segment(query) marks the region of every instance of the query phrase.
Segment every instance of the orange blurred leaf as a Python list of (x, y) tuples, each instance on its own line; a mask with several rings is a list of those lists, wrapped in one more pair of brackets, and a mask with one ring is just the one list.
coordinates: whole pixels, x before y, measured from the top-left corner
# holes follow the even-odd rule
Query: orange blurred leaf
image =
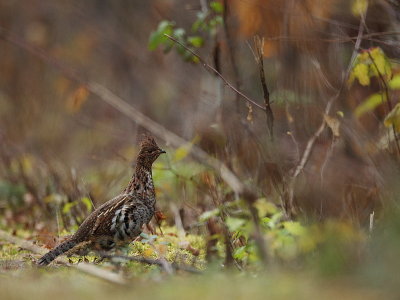
[(167, 218), (163, 212), (161, 211), (157, 211), (156, 210), (155, 215), (158, 221), (159, 220), (166, 220)]
[(168, 246), (164, 244), (159, 244), (155, 245), (155, 247), (159, 255), (164, 256), (167, 254)]
[(72, 113), (75, 113), (79, 111), (84, 103), (85, 103), (89, 95), (89, 92), (85, 87), (81, 86), (73, 92), (71, 96), (67, 99), (67, 110)]

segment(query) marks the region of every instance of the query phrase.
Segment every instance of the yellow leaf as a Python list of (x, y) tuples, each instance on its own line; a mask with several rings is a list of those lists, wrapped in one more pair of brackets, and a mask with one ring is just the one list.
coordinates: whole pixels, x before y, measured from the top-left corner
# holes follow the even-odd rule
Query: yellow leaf
[(150, 248), (148, 248), (143, 251), (143, 256), (146, 257), (152, 257), (154, 255), (154, 251)]
[(306, 229), (298, 222), (290, 221), (285, 221), (287, 222), (283, 222), (283, 225), (286, 230), (291, 234), (295, 236), (300, 236), (305, 234), (306, 233)]
[(181, 146), (175, 150), (174, 157), (174, 161), (176, 162), (182, 160), (187, 157), (187, 156), (190, 152), (193, 144), (197, 142), (198, 141), (198, 137), (196, 136), (192, 141), (188, 143)]
[(389, 87), (392, 89), (400, 89), (400, 74), (398, 74), (394, 76), (388, 83)]
[(395, 126), (394, 127), (396, 131), (396, 132), (400, 132), (400, 103), (397, 103), (395, 107), (393, 108), (391, 112), (389, 112), (384, 121), (384, 125), (387, 127)]
[(23, 171), (27, 174), (32, 174), (34, 169), (33, 167), (34, 165), (34, 158), (32, 155), (26, 154), (21, 157), (20, 161)]
[(362, 63), (358, 63), (354, 68), (353, 71), (354, 76), (358, 79), (359, 83), (364, 86), (368, 86), (370, 83), (369, 70), (368, 66)]
[(359, 16), (365, 14), (366, 11), (368, 7), (368, 0), (353, 0), (352, 6), (351, 9), (353, 15), (355, 16)]
[(174, 161), (179, 161), (184, 159), (189, 153), (191, 148), (191, 144), (186, 144), (176, 149), (176, 150), (174, 154)]
[[(370, 52), (371, 56), (374, 61), (372, 64), (373, 68), (372, 69), (377, 76), (379, 75), (378, 72), (383, 75), (388, 75), (389, 79), (391, 75), (391, 68), (390, 64), (381, 48), (377, 47), (374, 47)], [(377, 73), (376, 70), (377, 67), (378, 71)]]
[(276, 206), (272, 203), (267, 201), (267, 199), (265, 198), (260, 198), (259, 200), (258, 198), (254, 204), (258, 212), (258, 214), (260, 218), (264, 217), (268, 214), (275, 214), (278, 210)]
[(364, 114), (373, 110), (385, 101), (386, 101), (386, 96), (385, 96), (381, 93), (375, 93), (370, 96), (363, 102), (359, 105), (356, 108), (354, 112), (355, 116), (358, 118)]

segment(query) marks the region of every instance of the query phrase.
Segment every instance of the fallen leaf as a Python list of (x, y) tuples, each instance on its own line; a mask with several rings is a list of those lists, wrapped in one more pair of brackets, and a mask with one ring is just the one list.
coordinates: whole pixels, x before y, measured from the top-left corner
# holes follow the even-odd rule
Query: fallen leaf
[(340, 122), (337, 118), (329, 116), (330, 115), (324, 115), (325, 122), (326, 122), (328, 126), (331, 130), (335, 138), (340, 136)]

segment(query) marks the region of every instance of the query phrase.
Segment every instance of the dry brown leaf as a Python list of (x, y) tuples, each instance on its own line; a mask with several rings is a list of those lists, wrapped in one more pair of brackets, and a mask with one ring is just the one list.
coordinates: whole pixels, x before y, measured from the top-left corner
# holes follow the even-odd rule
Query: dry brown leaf
[(253, 123), (253, 109), (252, 105), (248, 104), (247, 105), (248, 109), (247, 120), (248, 122)]
[(340, 136), (340, 121), (336, 118), (332, 117), (328, 115), (324, 115), (324, 119), (327, 125), (331, 130), (335, 138)]
[(42, 228), (38, 233), (37, 235), (37, 239), (45, 248), (50, 249), (54, 248), (57, 244), (57, 237), (51, 232), (46, 228)]

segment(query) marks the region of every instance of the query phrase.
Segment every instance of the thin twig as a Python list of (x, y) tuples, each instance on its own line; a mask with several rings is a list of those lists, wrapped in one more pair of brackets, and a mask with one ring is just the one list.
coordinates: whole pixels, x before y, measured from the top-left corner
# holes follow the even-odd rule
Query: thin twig
[(374, 228), (374, 211), (372, 211), (372, 212), (369, 217), (370, 217), (369, 220), (369, 233), (371, 234)]
[(257, 54), (256, 59), (257, 62), (259, 67), (259, 74), (262, 87), (263, 91), (265, 107), (266, 114), (266, 118), (268, 129), (271, 139), (273, 139), (273, 134), (274, 116), (271, 108), (270, 101), (270, 96), (265, 77), (264, 66), (264, 59), (263, 61), (264, 53), (263, 49), (264, 45), (264, 39), (259, 38), (261, 37), (256, 36), (255, 39), (255, 49)]
[(252, 104), (262, 110), (266, 109), (261, 105), (251, 99), (240, 91), (224, 78), (221, 73), (216, 70), (215, 68), (210, 65), (202, 58), (192, 50), (182, 43), (173, 37), (167, 34), (163, 34), (169, 39), (183, 47), (183, 48), (197, 58), (201, 63), (206, 70), (210, 71), (220, 77), (226, 85), (230, 88), (236, 93), (240, 95), (244, 100)]
[[(105, 280), (109, 282), (120, 284), (125, 284), (126, 280), (120, 275), (106, 270), (94, 265), (86, 263), (72, 264), (74, 265), (69, 264), (68, 260), (64, 258), (58, 257), (56, 261), (83, 272), (101, 279)], [(0, 229), (0, 239), (4, 240), (8, 242), (16, 245), (24, 249), (28, 250), (37, 254), (43, 255), (48, 251), (43, 248), (33, 244), (32, 242), (16, 237)]]

